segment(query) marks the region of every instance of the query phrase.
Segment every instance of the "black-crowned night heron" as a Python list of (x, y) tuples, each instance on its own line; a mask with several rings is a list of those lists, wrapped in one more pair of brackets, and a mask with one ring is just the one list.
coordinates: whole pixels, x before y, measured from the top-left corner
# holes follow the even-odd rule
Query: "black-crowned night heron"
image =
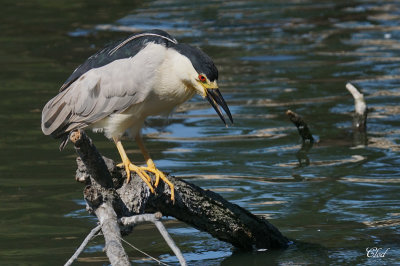
[[(161, 171), (157, 169), (144, 145), (141, 134), (141, 130), (147, 117), (157, 115), (170, 113), (174, 108), (191, 98), (195, 93), (205, 96), (226, 125), (220, 106), (224, 109), (231, 122), (233, 122), (229, 109), (218, 89), (217, 83), (218, 71), (211, 58), (199, 49), (186, 44), (179, 43), (166, 32), (159, 30), (152, 30), (145, 32), (134, 34), (123, 40), (110, 45), (90, 57), (76, 69), (61, 87), (59, 93), (46, 104), (42, 113), (42, 131), (47, 135), (62, 139), (60, 150), (64, 148), (68, 140), (69, 133), (74, 130), (88, 127), (98, 132), (102, 132), (115, 142), (122, 160), (121, 166), (125, 167), (128, 183), (132, 171), (137, 173), (149, 187), (152, 193), (161, 179), (169, 185), (171, 190), (171, 198), (174, 202), (174, 188), (172, 184)], [(130, 161), (121, 143), (121, 137), (127, 131), (128, 135), (135, 139), (145, 159), (147, 167), (137, 166)], [(148, 172), (155, 174), (155, 181), (152, 185)]]

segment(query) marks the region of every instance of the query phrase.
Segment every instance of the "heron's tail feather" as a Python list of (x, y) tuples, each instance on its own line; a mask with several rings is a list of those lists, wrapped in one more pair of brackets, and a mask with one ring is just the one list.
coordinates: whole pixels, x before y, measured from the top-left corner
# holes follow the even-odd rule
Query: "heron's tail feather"
[(50, 100), (45, 106), (42, 111), (42, 121), (41, 126), (42, 130), (45, 135), (51, 135), (55, 137), (60, 137), (61, 134), (66, 132), (60, 132), (60, 131), (64, 125), (68, 124), (69, 117), (73, 114), (68, 106), (67, 103), (63, 98), (66, 93), (62, 92)]
[(61, 151), (66, 145), (68, 141), (69, 132), (75, 129), (85, 127), (85, 124), (74, 121), (73, 120), (74, 115), (67, 97), (64, 96), (69, 92), (66, 90), (57, 95), (48, 102), (43, 109), (42, 113), (42, 117), (41, 126), (42, 130), (45, 135), (50, 135), (55, 138), (62, 138), (62, 142), (60, 146)]
[(69, 135), (71, 134), (65, 134), (60, 138), (62, 138), (62, 142), (60, 143), (59, 150), (62, 151), (65, 147), (67, 144), (69, 140)]

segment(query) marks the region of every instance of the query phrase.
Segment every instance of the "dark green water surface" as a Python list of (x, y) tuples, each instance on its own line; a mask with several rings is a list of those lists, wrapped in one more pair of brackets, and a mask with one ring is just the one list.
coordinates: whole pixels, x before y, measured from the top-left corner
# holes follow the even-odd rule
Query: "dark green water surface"
[[(333, 1), (182, 1), (53, 1), (39, 0), (34, 1), (1, 1), (0, 46), (0, 265), (61, 265), (66, 262), (96, 222), (85, 210), (82, 194), (83, 185), (74, 182), (75, 154), (71, 146), (62, 152), (58, 151), (59, 142), (43, 135), (40, 128), (41, 109), (78, 65), (111, 40), (123, 37), (134, 31), (155, 28), (166, 30), (180, 41), (198, 45), (213, 58), (220, 71), (219, 85), (235, 119), (234, 127), (225, 128), (209, 104), (198, 96), (180, 108), (167, 120), (152, 117), (144, 131), (146, 144), (159, 168), (215, 192), (258, 215), (266, 217), (294, 242), (286, 251), (237, 252), (232, 247), (173, 219), (166, 219), (166, 226), (191, 265), (400, 265), (400, 26), (400, 1)], [(126, 240), (165, 263), (177, 266), (178, 261), (152, 225), (139, 225)], [(367, 145), (361, 145), (353, 136), (352, 127), (353, 99), (344, 86), (350, 81), (364, 93), (369, 108), (367, 138)], [(309, 164), (300, 166), (296, 155), (302, 143), (297, 131), (285, 114), (288, 108), (304, 116), (318, 142), (308, 153)], [(107, 265), (102, 238), (98, 236), (89, 246), (75, 265)], [(96, 145), (104, 155), (118, 160), (119, 156), (113, 144), (101, 135), (92, 133)], [(128, 254), (134, 263), (158, 265), (127, 245)], [(143, 160), (133, 142), (126, 142), (131, 158), (140, 164)], [(375, 247), (388, 251), (383, 258), (368, 257), (366, 249)]]

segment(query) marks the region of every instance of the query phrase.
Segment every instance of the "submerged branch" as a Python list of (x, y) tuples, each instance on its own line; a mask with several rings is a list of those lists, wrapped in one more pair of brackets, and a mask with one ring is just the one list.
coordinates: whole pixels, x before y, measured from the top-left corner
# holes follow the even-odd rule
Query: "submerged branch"
[(354, 145), (358, 146), (359, 145), (365, 145), (368, 143), (366, 130), (367, 126), (367, 120), (368, 110), (366, 102), (364, 98), (364, 95), (359, 92), (356, 87), (350, 83), (346, 83), (346, 88), (352, 95), (354, 99), (355, 107), (355, 112), (353, 116), (353, 133)]
[(309, 166), (310, 162), (308, 155), (309, 152), (313, 146), (314, 142), (314, 139), (310, 130), (307, 124), (300, 115), (290, 110), (287, 110), (286, 114), (296, 127), (297, 127), (299, 134), (302, 138), (302, 145), (301, 147), (296, 154), (296, 156), (299, 162), (299, 167), (305, 166)]
[(299, 134), (302, 138), (303, 142), (314, 142), (314, 139), (309, 129), (307, 124), (300, 115), (288, 109), (286, 113), (289, 118), (294, 124), (297, 127)]
[(346, 89), (351, 93), (354, 99), (355, 105), (355, 112), (353, 122), (353, 127), (354, 127), (361, 131), (365, 131), (366, 129), (366, 122), (368, 110), (367, 107), (364, 97), (364, 95), (358, 91), (356, 87), (350, 83), (346, 83)]

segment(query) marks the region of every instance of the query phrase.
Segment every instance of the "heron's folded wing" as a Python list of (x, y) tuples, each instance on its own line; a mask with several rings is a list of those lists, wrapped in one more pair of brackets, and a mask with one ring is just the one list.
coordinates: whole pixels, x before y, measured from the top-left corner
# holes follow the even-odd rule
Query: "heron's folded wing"
[[(132, 105), (137, 104), (144, 101), (153, 87), (157, 73), (158, 68), (164, 59), (165, 47), (161, 45), (153, 44), (149, 45), (133, 57), (116, 60), (102, 67), (92, 69), (81, 76), (68, 87), (48, 102), (44, 108), (42, 114), (42, 129), (45, 134), (57, 137), (62, 135), (71, 130), (87, 126), (111, 114), (122, 112)], [(152, 56), (157, 49), (157, 57)]]

